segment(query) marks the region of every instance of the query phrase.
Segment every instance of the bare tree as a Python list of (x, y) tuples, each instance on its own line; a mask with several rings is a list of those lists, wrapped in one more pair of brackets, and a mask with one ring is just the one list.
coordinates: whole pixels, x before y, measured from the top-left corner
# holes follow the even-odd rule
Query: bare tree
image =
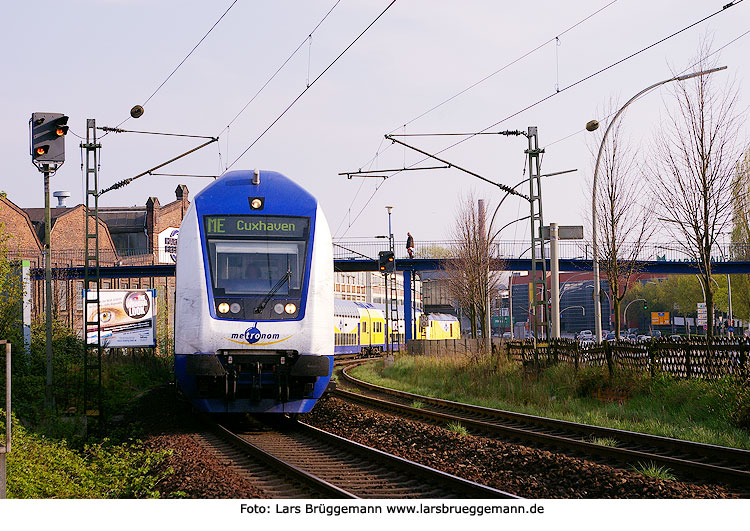
[[(711, 250), (730, 219), (732, 212), (732, 188), (736, 165), (742, 151), (739, 140), (741, 127), (737, 90), (731, 82), (718, 89), (715, 74), (696, 77), (676, 83), (673, 94), (677, 109), (668, 113), (667, 120), (654, 141), (655, 150), (649, 173), (653, 193), (662, 209), (675, 240), (696, 264), (705, 289), (707, 316), (707, 336), (713, 336), (714, 289), (711, 279)], [(698, 69), (702, 71), (714, 66), (708, 59), (708, 46), (704, 45), (699, 51)]]
[[(487, 314), (490, 310), (486, 301), (498, 295), (500, 275), (490, 271), (490, 262), (494, 260), (490, 253), (491, 241), (486, 232), (486, 220), (481, 218), (477, 204), (472, 194), (459, 203), (455, 225), (451, 235), (454, 243), (450, 256), (444, 267), (449, 280), (449, 290), (452, 297), (469, 315), (473, 337), (478, 337), (478, 329), (477, 322), (486, 322)], [(484, 329), (484, 336), (489, 337), (490, 331)]]
[[(600, 178), (597, 188), (597, 224), (600, 228), (599, 239), (599, 258), (602, 269), (608, 279), (615, 317), (615, 335), (619, 337), (621, 326), (621, 304), (628, 292), (633, 278), (641, 269), (637, 261), (654, 230), (652, 202), (649, 197), (642, 194), (642, 174), (635, 161), (634, 150), (624, 137), (620, 121), (610, 129), (603, 147), (600, 168)], [(603, 114), (612, 116), (615, 112), (616, 106), (613, 101)], [(598, 134), (596, 148), (592, 147), (592, 154), (596, 159), (602, 134)]]

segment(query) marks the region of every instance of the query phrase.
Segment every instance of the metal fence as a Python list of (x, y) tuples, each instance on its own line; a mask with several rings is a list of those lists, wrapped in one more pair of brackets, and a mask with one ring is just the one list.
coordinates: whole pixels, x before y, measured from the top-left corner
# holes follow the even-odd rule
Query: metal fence
[(506, 343), (508, 357), (520, 361), (526, 366), (538, 369), (557, 363), (566, 363), (576, 368), (589, 367), (607, 367), (610, 378), (619, 370), (626, 370), (646, 372), (652, 376), (666, 374), (680, 378), (715, 379), (731, 375), (746, 382), (750, 381), (750, 363), (748, 359), (750, 351), (750, 340), (743, 338), (712, 338), (714, 339), (668, 340), (654, 340), (642, 343), (620, 342), (607, 342), (591, 345), (580, 345), (577, 341), (566, 339), (553, 339), (548, 343), (538, 344), (536, 350), (532, 341), (512, 341)]
[[(376, 259), (379, 251), (388, 250), (388, 239), (363, 239), (359, 240), (334, 241), (334, 259), (368, 258)], [(651, 243), (640, 246), (636, 260), (647, 261), (688, 262), (694, 261), (683, 247), (674, 243)], [(712, 249), (712, 261), (718, 262), (750, 260), (750, 243), (732, 243), (720, 245), (716, 243)], [(452, 240), (418, 241), (415, 247), (415, 258), (438, 258), (449, 257), (458, 242)], [(530, 244), (528, 240), (495, 241), (491, 247), (491, 255), (498, 258), (522, 258), (530, 256)], [(585, 240), (563, 240), (558, 242), (559, 248), (559, 258), (564, 259), (592, 260), (592, 242)], [(394, 244), (397, 259), (407, 258), (405, 240), (396, 240)], [(620, 247), (620, 256), (631, 256), (636, 244), (626, 243)], [(545, 257), (550, 258), (548, 245), (545, 249)]]
[[(157, 263), (160, 255), (174, 255), (174, 248), (143, 248), (145, 249), (109, 250), (101, 250), (99, 258), (102, 265), (151, 265)], [(389, 249), (388, 238), (364, 239), (353, 240), (338, 240), (333, 243), (334, 259), (377, 259), (378, 253)], [(636, 259), (646, 261), (691, 262), (691, 258), (682, 247), (674, 243), (651, 243), (641, 247)], [(459, 243), (453, 240), (418, 241), (415, 247), (415, 258), (448, 258)], [(717, 244), (712, 248), (712, 260), (718, 262), (750, 260), (750, 243), (733, 243), (721, 245)], [(527, 240), (496, 241), (491, 247), (491, 255), (498, 258), (523, 258), (529, 256), (530, 244)], [(564, 259), (575, 259), (592, 260), (592, 249), (590, 241), (582, 240), (561, 240), (559, 244), (559, 258)], [(51, 249), (51, 262), (54, 267), (66, 267), (83, 266), (85, 257), (83, 249)], [(9, 250), (10, 259), (28, 259), (35, 262), (34, 267), (42, 267), (44, 254), (37, 250), (19, 250)], [(404, 240), (396, 240), (394, 244), (396, 259), (404, 259), (408, 257)], [(630, 256), (634, 244), (625, 244), (621, 246), (621, 256)], [(549, 247), (545, 246), (545, 257), (549, 259)]]

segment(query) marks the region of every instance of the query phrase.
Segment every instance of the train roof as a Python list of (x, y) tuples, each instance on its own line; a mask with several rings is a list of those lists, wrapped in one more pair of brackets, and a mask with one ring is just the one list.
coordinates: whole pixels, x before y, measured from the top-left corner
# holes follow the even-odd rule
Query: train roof
[[(359, 309), (372, 309), (381, 311), (385, 315), (385, 304), (377, 304), (355, 301), (351, 301), (339, 299), (334, 299), (334, 307), (336, 315), (345, 315), (355, 317), (359, 317)], [(427, 314), (429, 318), (435, 321), (446, 321), (457, 322), (458, 318), (450, 314), (436, 313)], [(404, 305), (398, 305), (398, 313), (400, 318), (404, 318)], [(422, 310), (417, 310), (415, 314), (419, 315), (423, 313)]]
[(195, 195), (196, 208), (204, 214), (250, 214), (249, 198), (262, 197), (264, 202), (262, 211), (253, 211), (254, 214), (265, 215), (289, 215), (314, 216), (317, 206), (317, 200), (296, 182), (280, 173), (268, 170), (261, 170), (259, 176), (260, 183), (256, 185), (252, 184), (254, 170), (237, 170), (226, 173)]

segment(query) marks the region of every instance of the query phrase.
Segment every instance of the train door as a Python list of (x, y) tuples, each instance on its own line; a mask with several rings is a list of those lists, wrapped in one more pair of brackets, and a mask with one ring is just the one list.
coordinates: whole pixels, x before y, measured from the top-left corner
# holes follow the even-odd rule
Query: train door
[(361, 352), (368, 353), (371, 351), (371, 343), (372, 329), (370, 315), (368, 309), (360, 309), (360, 343)]

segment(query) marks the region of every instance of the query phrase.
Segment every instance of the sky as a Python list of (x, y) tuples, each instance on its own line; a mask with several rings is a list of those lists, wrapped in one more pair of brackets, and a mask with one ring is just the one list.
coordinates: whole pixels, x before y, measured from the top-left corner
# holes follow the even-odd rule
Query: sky
[[(603, 0), (517, 2), (426, 0), (398, 0), (329, 68), (330, 64), (389, 6), (389, 0), (331, 0), (237, 1), (219, 22), (232, 0), (217, 2), (174, 0), (44, 0), (9, 3), (0, 22), (2, 58), (0, 157), (3, 163), (0, 187), (20, 207), (43, 207), (43, 179), (29, 156), (28, 122), (32, 112), (60, 112), (70, 116), (66, 162), (51, 179), (51, 190), (70, 190), (69, 206), (84, 202), (80, 147), (88, 118), (98, 125), (141, 131), (217, 136), (220, 141), (158, 171), (196, 175), (219, 175), (227, 169), (265, 169), (278, 171), (298, 182), (320, 200), (335, 239), (343, 243), (388, 233), (388, 206), (392, 206), (391, 227), (397, 240), (405, 240), (407, 230), (420, 242), (450, 239), (458, 207), (471, 198), (484, 199), (493, 210), (505, 193), (497, 187), (456, 169), (374, 173), (392, 177), (348, 178), (339, 173), (442, 165), (383, 137), (387, 134), (444, 133), (538, 129), (539, 145), (545, 149), (541, 173), (578, 170), (542, 180), (544, 224), (586, 225), (595, 138), (583, 127), (611, 101), (621, 104), (643, 88), (691, 67), (701, 41), (709, 40), (727, 71), (716, 74), (718, 83), (737, 82), (743, 110), (748, 104), (750, 34), (728, 44), (750, 30), (750, 2), (742, 2), (625, 61), (621, 60), (720, 10), (727, 1), (675, 1)], [(402, 137), (403, 141), (499, 183), (512, 187), (527, 177), (525, 136), (478, 135), (445, 150), (463, 137), (428, 136)], [(154, 167), (202, 143), (201, 139), (100, 131), (100, 189)], [(168, 204), (179, 184), (187, 184), (192, 197), (211, 181), (208, 177), (145, 176), (100, 198), (100, 206), (143, 206), (150, 195)], [(621, 118), (628, 137), (643, 157), (674, 103), (665, 87), (635, 102)], [(512, 197), (503, 203), (493, 226), (499, 227), (528, 214), (528, 202)], [(512, 224), (499, 235), (502, 240), (528, 240), (528, 221)], [(130, 108), (140, 103), (146, 111), (140, 119), (128, 119)], [(289, 58), (276, 77), (254, 98), (260, 89)], [(617, 62), (622, 62), (586, 80), (581, 80)]]

